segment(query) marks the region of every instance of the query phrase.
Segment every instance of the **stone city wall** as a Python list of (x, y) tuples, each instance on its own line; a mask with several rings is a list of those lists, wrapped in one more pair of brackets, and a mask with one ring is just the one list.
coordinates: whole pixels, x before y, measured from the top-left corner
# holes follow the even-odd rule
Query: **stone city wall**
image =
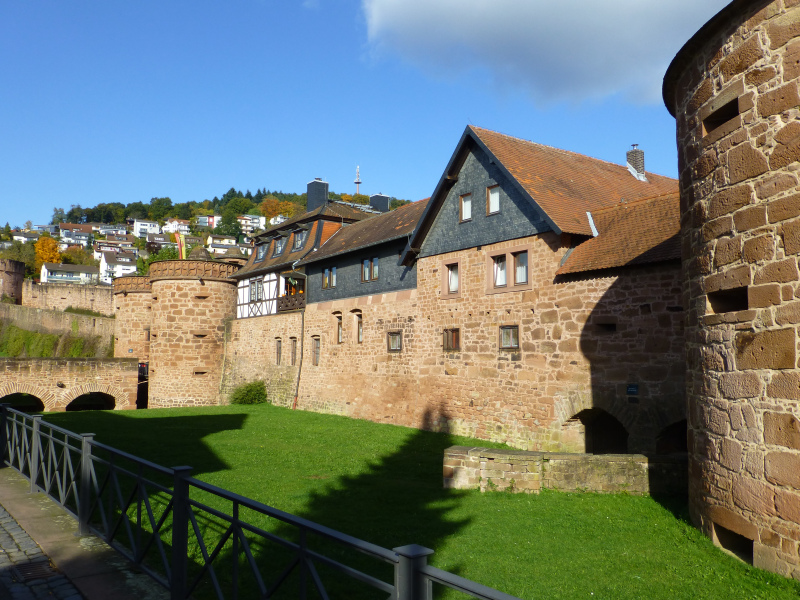
[(135, 358), (141, 362), (149, 362), (150, 339), (152, 327), (152, 291), (148, 277), (136, 276), (126, 276), (114, 280), (113, 285), (115, 301), (115, 318), (117, 325), (115, 341), (115, 358)]
[(800, 201), (798, 167), (800, 151), (800, 7), (792, 0), (754, 3), (732, 12), (680, 68), (672, 108), (676, 115), (681, 189), (687, 327), (690, 475), (690, 508), (694, 521), (719, 544), (749, 543), (754, 565), (800, 579), (800, 377), (797, 327), (800, 322)]
[[(302, 313), (297, 311), (252, 318), (235, 320), (228, 322), (226, 337), (222, 383), (220, 393), (222, 401), (227, 401), (232, 391), (238, 386), (252, 381), (261, 380), (265, 381), (269, 403), (281, 406), (292, 407), (297, 387), (297, 378), (301, 361), (302, 337), (301, 333)], [(281, 343), (281, 356), (278, 364), (277, 347), (278, 339)], [(293, 340), (296, 340), (296, 349), (293, 364), (292, 357)]]
[(29, 279), (24, 281), (22, 292), (22, 304), (29, 307), (62, 311), (69, 307), (91, 310), (107, 316), (112, 316), (114, 312), (112, 286), (88, 285), (64, 283), (37, 283)]
[(74, 337), (98, 337), (108, 343), (115, 332), (115, 319), (88, 316), (34, 308), (18, 305), (0, 304), (0, 320), (9, 322), (22, 329), (44, 333), (62, 335), (70, 335)]

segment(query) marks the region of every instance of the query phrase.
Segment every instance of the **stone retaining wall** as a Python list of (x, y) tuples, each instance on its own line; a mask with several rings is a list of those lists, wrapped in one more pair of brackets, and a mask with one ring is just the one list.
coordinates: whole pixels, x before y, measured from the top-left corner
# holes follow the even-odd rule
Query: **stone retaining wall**
[(603, 455), (537, 452), (458, 446), (445, 449), (443, 471), (444, 487), (458, 489), (503, 490), (519, 492), (538, 493), (542, 489), (552, 489), (561, 491), (646, 494), (685, 494), (687, 486), (687, 458), (681, 455), (649, 457), (641, 454), (619, 455)]
[(53, 310), (47, 310), (25, 306), (5, 304), (0, 304), (0, 320), (12, 322), (17, 327), (30, 331), (61, 335), (71, 335), (75, 337), (98, 337), (107, 342), (114, 336), (115, 327), (115, 319), (74, 314)]

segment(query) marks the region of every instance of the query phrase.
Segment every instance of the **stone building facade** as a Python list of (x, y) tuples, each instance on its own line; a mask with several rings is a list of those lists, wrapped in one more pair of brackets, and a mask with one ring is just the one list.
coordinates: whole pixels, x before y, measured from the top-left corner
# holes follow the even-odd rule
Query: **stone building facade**
[(676, 56), (664, 80), (664, 100), (676, 119), (681, 191), (684, 297), (687, 308), (687, 392), (689, 404), (690, 506), (693, 519), (716, 542), (758, 566), (800, 579), (800, 376), (797, 327), (800, 322), (800, 276), (797, 262), (800, 249), (800, 199), (798, 174), (800, 155), (800, 7), (795, 0), (732, 2), (693, 37)]

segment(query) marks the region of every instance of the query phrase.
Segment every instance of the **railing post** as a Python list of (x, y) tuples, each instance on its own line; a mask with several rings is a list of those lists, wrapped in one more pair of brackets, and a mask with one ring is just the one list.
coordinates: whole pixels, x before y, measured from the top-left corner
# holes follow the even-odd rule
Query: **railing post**
[(415, 544), (392, 549), (399, 555), (400, 559), (395, 569), (395, 578), (396, 600), (432, 600), (432, 584), (418, 570), (427, 564), (427, 557), (435, 552), (431, 549)]
[(33, 419), (30, 447), (29, 465), (30, 483), (30, 492), (33, 493), (37, 492), (37, 488), (36, 481), (38, 477), (39, 469), (39, 458), (41, 451), (40, 424), (42, 419), (42, 415), (35, 415), (31, 418)]
[(0, 404), (0, 467), (5, 464), (5, 459), (8, 448), (7, 422), (8, 424), (8, 404)]
[(171, 600), (185, 600), (187, 591), (188, 541), (189, 513), (190, 509), (189, 500), (189, 485), (187, 480), (191, 473), (192, 468), (188, 466), (173, 467), (174, 477), (173, 489), (172, 528), (172, 546), (170, 596)]
[(78, 536), (84, 536), (90, 534), (89, 523), (91, 515), (91, 488), (92, 454), (91, 445), (95, 434), (91, 433), (81, 434), (81, 460), (80, 477), (78, 493)]

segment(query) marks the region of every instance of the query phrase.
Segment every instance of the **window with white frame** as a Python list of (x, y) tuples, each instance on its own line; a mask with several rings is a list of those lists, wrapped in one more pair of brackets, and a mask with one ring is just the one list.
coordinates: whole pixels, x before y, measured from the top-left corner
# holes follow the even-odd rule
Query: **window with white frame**
[(514, 261), (514, 284), (517, 285), (528, 284), (528, 251), (521, 251), (512, 254)]
[(387, 332), (387, 348), (388, 352), (393, 353), (402, 352), (402, 331), (395, 331), (393, 332)]
[(493, 257), (493, 284), (495, 288), (507, 286), (507, 280), (506, 265), (507, 263), (505, 254), (501, 254), (501, 255)]
[(285, 246), (286, 240), (286, 238), (277, 238), (275, 241), (275, 247), (274, 256), (278, 256), (282, 253)]
[(532, 289), (531, 275), (530, 250), (530, 245), (521, 245), (513, 247), (486, 252), (486, 294), (492, 294), (516, 291), (522, 291)]
[(472, 217), (472, 198), (471, 194), (467, 194), (460, 196), (460, 211), (459, 220), (462, 222), (466, 221), (470, 221)]
[(293, 249), (298, 250), (302, 248), (305, 242), (308, 232), (305, 230), (299, 230), (294, 233), (294, 245)]
[(495, 214), (500, 211), (500, 190), (499, 186), (493, 186), (488, 188), (487, 189), (487, 215)]
[(500, 349), (519, 349), (519, 333), (517, 325), (500, 326)]

